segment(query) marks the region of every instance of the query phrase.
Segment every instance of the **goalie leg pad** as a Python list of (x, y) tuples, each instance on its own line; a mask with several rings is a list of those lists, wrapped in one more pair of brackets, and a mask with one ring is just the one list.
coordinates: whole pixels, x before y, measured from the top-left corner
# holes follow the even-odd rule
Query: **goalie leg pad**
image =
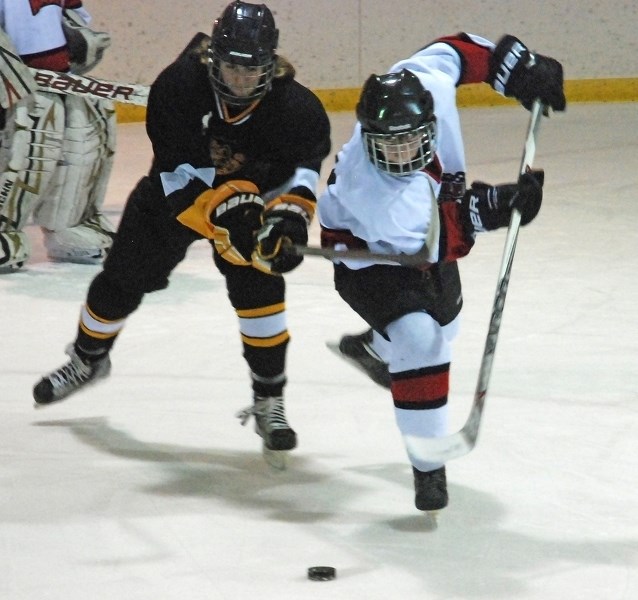
[(17, 51), (8, 35), (0, 28), (0, 46), (2, 50), (0, 53), (0, 107), (8, 109), (16, 105), (18, 101), (27, 97), (37, 89), (37, 85), (29, 69), (20, 58)]
[(106, 256), (113, 243), (113, 234), (103, 230), (97, 222), (88, 222), (56, 232), (44, 230), (44, 242), (49, 259), (55, 261), (91, 264), (101, 262)]
[(26, 101), (22, 101), (13, 109), (7, 112), (7, 125), (2, 134), (2, 146), (0, 150), (0, 231), (16, 230), (20, 231), (24, 226), (49, 185), (61, 155), (64, 124), (64, 107), (60, 97), (47, 94), (35, 94), (34, 105), (30, 107)]
[(30, 252), (30, 247), (26, 233), (13, 231), (11, 232), (0, 232), (0, 274), (15, 271), (21, 268), (28, 259)]
[(95, 216), (103, 204), (108, 179), (112, 168), (115, 146), (115, 114), (112, 101), (95, 101), (72, 96), (65, 96), (65, 122), (62, 159), (56, 171), (51, 186), (34, 211), (34, 221), (39, 225), (51, 231), (57, 231), (76, 226)]

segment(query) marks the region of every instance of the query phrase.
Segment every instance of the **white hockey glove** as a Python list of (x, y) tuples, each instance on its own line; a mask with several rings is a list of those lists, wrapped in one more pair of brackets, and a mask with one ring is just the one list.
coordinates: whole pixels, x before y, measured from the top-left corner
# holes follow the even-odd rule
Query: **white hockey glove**
[(63, 17), (63, 28), (71, 58), (71, 72), (80, 75), (91, 70), (102, 60), (104, 52), (111, 44), (111, 39), (108, 33), (94, 31), (87, 26), (87, 22), (77, 10), (64, 10)]

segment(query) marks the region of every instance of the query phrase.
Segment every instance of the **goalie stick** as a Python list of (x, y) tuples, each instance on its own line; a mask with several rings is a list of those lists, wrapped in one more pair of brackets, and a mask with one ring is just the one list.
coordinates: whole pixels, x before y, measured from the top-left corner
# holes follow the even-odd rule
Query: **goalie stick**
[(67, 73), (63, 73), (41, 69), (29, 68), (39, 91), (80, 96), (93, 99), (106, 99), (124, 103), (146, 106), (149, 93), (149, 87), (145, 85), (114, 82), (99, 79), (88, 76)]
[[(521, 213), (515, 209), (512, 213), (506, 238), (490, 321), (473, 402), (468, 418), (460, 430), (447, 436), (436, 438), (414, 438), (410, 441), (428, 461), (444, 463), (469, 453), (476, 444), (481, 424), (499, 331), (514, 257), (521, 219)], [(522, 160), (519, 173), (523, 174), (531, 168), (535, 156), (537, 135), (544, 107), (537, 99), (532, 106)]]
[(124, 103), (146, 106), (149, 93), (149, 87), (145, 85), (114, 82), (78, 74), (66, 73), (28, 67), (24, 64), (7, 35), (0, 29), (0, 106), (8, 108), (24, 97), (36, 90), (61, 94), (74, 95), (95, 99), (106, 99)]

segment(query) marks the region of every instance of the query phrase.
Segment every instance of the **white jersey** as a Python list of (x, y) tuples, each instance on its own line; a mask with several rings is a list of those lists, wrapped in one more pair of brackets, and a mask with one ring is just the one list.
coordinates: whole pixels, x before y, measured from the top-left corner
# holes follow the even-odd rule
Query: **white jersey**
[[(372, 252), (415, 254), (427, 243), (431, 262), (438, 261), (438, 210), (437, 199), (440, 188), (440, 173), (417, 172), (404, 176), (395, 176), (381, 171), (372, 164), (367, 155), (361, 133), (361, 126), (357, 122), (353, 135), (339, 153), (335, 167), (336, 182), (329, 184), (317, 203), (320, 224), (326, 229), (348, 230), (357, 237), (363, 239)], [(398, 72), (406, 68), (416, 75), (426, 90), (432, 94), (437, 122), (437, 145), (436, 156), (442, 172), (451, 173), (465, 172), (465, 157), (459, 115), (456, 104), (456, 87), (462, 77), (462, 65), (459, 53), (450, 44), (438, 42), (393, 65), (389, 72)], [(341, 261), (353, 270), (369, 266), (375, 262), (348, 259)], [(485, 47), (493, 46), (487, 41), (472, 35), (472, 42)]]
[(65, 7), (74, 9), (87, 25), (90, 21), (90, 16), (77, 0), (70, 2), (63, 0), (0, 0), (0, 26), (11, 39), (20, 56), (46, 53), (59, 48), (65, 47), (67, 43), (62, 26), (62, 12)]
[(24, 55), (43, 53), (66, 45), (66, 40), (62, 27), (62, 8), (61, 3), (46, 3), (39, 0), (35, 1), (27, 0), (0, 0), (0, 25), (12, 40), (19, 54)]

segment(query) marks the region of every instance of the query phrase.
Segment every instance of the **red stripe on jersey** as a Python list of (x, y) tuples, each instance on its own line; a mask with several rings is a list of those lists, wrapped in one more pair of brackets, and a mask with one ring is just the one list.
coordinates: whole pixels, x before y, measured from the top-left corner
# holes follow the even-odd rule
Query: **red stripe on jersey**
[(450, 262), (458, 259), (468, 254), (473, 246), (475, 241), (473, 237), (466, 233), (461, 212), (461, 204), (453, 201), (448, 201), (439, 203), (439, 213), (443, 234), (440, 238), (439, 257), (439, 262)]
[(64, 8), (69, 9), (74, 9), (81, 8), (83, 5), (82, 0), (64, 0)]
[(29, 2), (32, 14), (35, 16), (43, 7), (52, 5), (53, 6), (63, 7), (63, 0), (29, 0)]
[(70, 57), (67, 45), (44, 52), (20, 56), (27, 66), (38, 69), (45, 69), (60, 72), (67, 72), (70, 68)]
[(440, 38), (436, 41), (446, 43), (454, 47), (461, 56), (463, 68), (461, 78), (459, 84), (479, 83), (487, 81), (489, 70), (489, 60), (492, 52), (489, 48), (476, 44), (467, 36), (460, 34), (455, 36), (448, 36)]
[(443, 170), (438, 155), (435, 154), (434, 159), (422, 170), (431, 176), (437, 183), (441, 181)]
[(413, 404), (416, 409), (420, 403), (425, 409), (429, 403), (435, 403), (439, 406), (446, 402), (449, 389), (449, 364), (432, 367), (406, 372), (407, 377), (402, 377), (403, 373), (392, 374), (391, 390), (395, 405), (408, 403)]
[(350, 249), (367, 249), (367, 243), (362, 239), (355, 236), (348, 230), (341, 230), (329, 229), (322, 226), (320, 233), (321, 248), (331, 248), (338, 244), (345, 244)]

